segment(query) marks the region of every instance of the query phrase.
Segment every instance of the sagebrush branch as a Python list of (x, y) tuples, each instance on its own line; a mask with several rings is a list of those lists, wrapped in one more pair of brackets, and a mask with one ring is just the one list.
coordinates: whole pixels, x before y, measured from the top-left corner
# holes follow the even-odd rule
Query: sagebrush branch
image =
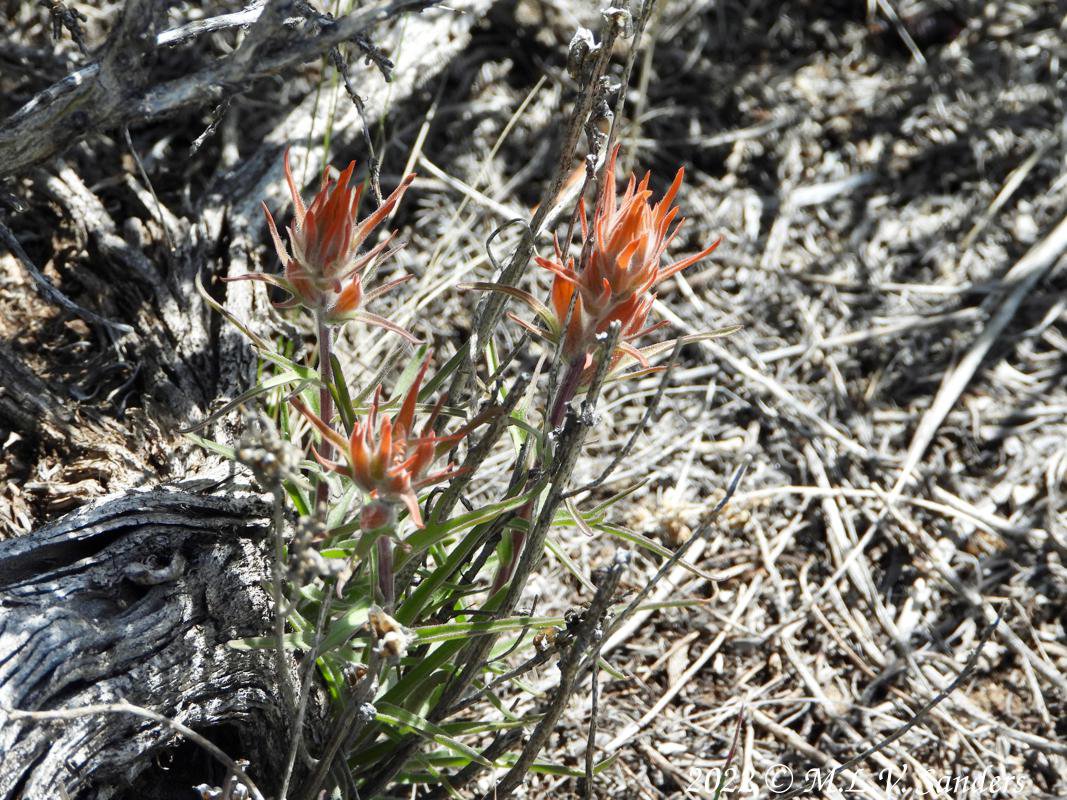
[[(234, 52), (191, 74), (172, 80), (151, 81), (151, 75), (135, 69), (139, 76), (130, 79), (130, 70), (138, 59), (124, 43), (128, 37), (113, 34), (99, 61), (75, 72), (47, 88), (0, 125), (0, 178), (14, 174), (59, 154), (93, 132), (158, 119), (187, 108), (217, 104), (252, 81), (321, 57), (338, 44), (365, 34), (372, 27), (402, 13), (420, 11), (436, 4), (440, 0), (396, 0), (359, 9), (310, 35), (296, 35), (291, 28), (300, 18), (290, 16), (291, 0), (276, 0), (215, 18), (215, 25), (204, 21), (158, 34), (154, 40), (156, 47), (177, 44), (202, 33), (251, 24), (251, 33)], [(256, 25), (263, 16), (265, 24)]]

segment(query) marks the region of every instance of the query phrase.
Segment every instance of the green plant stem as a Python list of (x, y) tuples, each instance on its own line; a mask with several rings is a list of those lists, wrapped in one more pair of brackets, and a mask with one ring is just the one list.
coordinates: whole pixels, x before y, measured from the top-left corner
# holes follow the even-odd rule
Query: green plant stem
[[(320, 379), (322, 384), (320, 388), (320, 417), (326, 425), (332, 426), (333, 406), (333, 398), (330, 388), (332, 381), (332, 333), (323, 311), (316, 311), (317, 338)], [(316, 511), (323, 519), (328, 511), (326, 507), (329, 493), (329, 485), (323, 474), (316, 486)], [(332, 458), (332, 445), (324, 438), (321, 443), (321, 456), (325, 459)]]

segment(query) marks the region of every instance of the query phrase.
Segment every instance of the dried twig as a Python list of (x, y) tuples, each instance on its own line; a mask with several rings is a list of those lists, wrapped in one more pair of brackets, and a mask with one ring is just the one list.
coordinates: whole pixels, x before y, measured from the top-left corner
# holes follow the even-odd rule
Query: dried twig
[(87, 21), (87, 17), (79, 10), (70, 6), (61, 0), (38, 0), (38, 6), (48, 9), (52, 25), (52, 37), (55, 42), (60, 42), (64, 28), (68, 31), (79, 50), (84, 55), (88, 55), (81, 23)]
[(312, 684), (312, 673), (319, 658), (324, 637), (325, 625), (332, 607), (335, 594), (328, 582), (324, 588), (325, 600), (321, 603), (315, 629), (315, 639), (311, 651), (306, 654), (303, 673), (300, 678), (300, 691), (292, 727), (292, 738), (286, 760), (286, 765), (279, 797), (283, 799), (287, 797), (289, 785), (293, 774), (297, 754), (305, 747), (303, 730)]
[(369, 129), (364, 102), (355, 89), (351, 81), (347, 64), (339, 48), (335, 47), (329, 51), (329, 59), (342, 78), (346, 93), (357, 110), (360, 119), (364, 141), (368, 154), (368, 166), (369, 182), (376, 203), (379, 207), (384, 200), (380, 184), (380, 164)]
[[(508, 286), (516, 285), (527, 267), (534, 248), (535, 239), (542, 229), (562, 188), (585, 123), (597, 94), (599, 82), (609, 62), (613, 43), (621, 31), (613, 21), (605, 25), (604, 39), (587, 80), (581, 84), (548, 189), (544, 194), (527, 230), (516, 247), (509, 262), (495, 279), (497, 283)], [(476, 355), (483, 347), (491, 331), (495, 330), (505, 310), (508, 298), (506, 294), (496, 292), (487, 294), (479, 303), (473, 335), (469, 340), (467, 358), (454, 375), (449, 394), (457, 399), (465, 397), (473, 377), (473, 363)]]
[(33, 279), (38, 292), (48, 301), (63, 308), (88, 322), (105, 327), (117, 334), (130, 334), (134, 330), (131, 326), (110, 320), (72, 301), (49, 281), (40, 271), (29, 257), (9, 228), (0, 221), (0, 239), (18, 259)]
[[(938, 705), (955, 691), (974, 671), (983, 648), (999, 625), (1000, 615), (988, 625), (967, 661), (954, 680), (946, 687), (926, 703), (903, 725), (898, 728), (891, 734), (852, 758), (834, 768), (828, 779), (830, 786), (838, 776), (894, 743), (919, 723)], [(788, 791), (775, 795), (783, 800), (788, 800), (810, 791), (811, 787), (805, 781)]]
[(242, 781), (255, 800), (266, 800), (256, 785), (235, 760), (231, 758), (215, 744), (200, 734), (183, 724), (151, 710), (123, 701), (114, 703), (91, 705), (77, 708), (48, 711), (23, 711), (15, 709), (0, 709), (0, 713), (6, 714), (10, 720), (28, 720), (36, 722), (52, 720), (69, 720), (101, 714), (128, 714), (158, 723), (170, 728), (201, 747)]
[(375, 718), (375, 710), (369, 701), (373, 698), (378, 686), (379, 677), (384, 661), (376, 649), (372, 647), (365, 674), (348, 700), (347, 705), (335, 724), (333, 733), (327, 744), (317, 765), (307, 783), (302, 796), (307, 800), (317, 800), (320, 789), (340, 753), (345, 742), (350, 740)]
[[(138, 48), (158, 46), (159, 37), (145, 38), (145, 29), (155, 15), (139, 1), (129, 3), (123, 17), (129, 28), (112, 35), (105, 59), (93, 68), (86, 68), (43, 91), (0, 126), (0, 178), (60, 153), (92, 131), (154, 120), (188, 107), (218, 104), (238, 87), (321, 56), (339, 43), (350, 40), (376, 25), (400, 14), (425, 9), (438, 0), (398, 0), (377, 4), (352, 12), (315, 36), (287, 38), (283, 46), (265, 47), (276, 26), (264, 24), (258, 37), (256, 25), (235, 53), (185, 77), (152, 85), (142, 69), (130, 70), (129, 61), (136, 56), (124, 49), (127, 42), (139, 41)], [(264, 11), (259, 7), (240, 20), (258, 22)], [(121, 69), (115, 58), (128, 66)]]
[(625, 445), (617, 453), (596, 479), (591, 482), (568, 493), (566, 499), (594, 489), (604, 484), (619, 465), (628, 457), (642, 432), (646, 429), (650, 420), (657, 410), (662, 398), (672, 371), (677, 361), (681, 348), (686, 342), (682, 339), (677, 339), (672, 349), (671, 355), (663, 371), (655, 394), (650, 402), (646, 406), (640, 422), (633, 429)]
[(1048, 235), (1034, 246), (1011, 268), (1001, 281), (1004, 291), (999, 304), (980, 334), (959, 362), (945, 373), (938, 391), (915, 431), (897, 479), (890, 496), (891, 500), (899, 496), (943, 421), (969, 383), (987, 354), (1018, 310), (1022, 302), (1039, 279), (1059, 261), (1067, 247), (1067, 217), (1064, 217)]
[(713, 528), (718, 516), (728, 503), (738, 488), (748, 466), (747, 460), (738, 467), (723, 497), (710, 512), (708, 517), (660, 566), (655, 574), (631, 600), (624, 610), (614, 617), (605, 635), (609, 638), (640, 605), (659, 582), (686, 554), (695, 542), (707, 536)]
[(593, 653), (592, 669), (590, 679), (590, 714), (586, 744), (584, 788), (585, 800), (593, 800), (594, 769), (596, 748), (596, 738), (599, 704), (599, 645), (602, 639), (597, 641), (596, 652)]
[(559, 665), (561, 676), (557, 690), (538, 724), (526, 742), (514, 765), (489, 792), (482, 796), (482, 800), (496, 800), (509, 797), (520, 784), (555, 727), (573, 691), (578, 676), (581, 661), (590, 647), (595, 647), (591, 657), (596, 658), (595, 643), (602, 639), (601, 621), (614, 594), (622, 574), (630, 559), (627, 553), (619, 553), (610, 567), (603, 571), (603, 576), (597, 583), (597, 591), (588, 608), (580, 617), (572, 632), (573, 642), (561, 658)]
[[(545, 539), (563, 499), (565, 484), (571, 473), (588, 431), (593, 424), (596, 405), (610, 361), (609, 355), (617, 344), (621, 330), (619, 322), (613, 322), (608, 333), (599, 336), (601, 357), (580, 413), (569, 412), (545, 476), (530, 489), (535, 495), (547, 489), (547, 494), (537, 518), (531, 526), (520, 557), (510, 579), (507, 590), (495, 611), (495, 618), (503, 618), (515, 609), (530, 574), (542, 556)], [(431, 723), (439, 722), (470, 684), (476, 674), (480, 672), (496, 639), (494, 635), (483, 635), (471, 641), (456, 661), (461, 667), (458, 675), (445, 687), (427, 718)], [(364, 785), (364, 791), (371, 796), (380, 791), (403, 766), (420, 741), (417, 737), (410, 737), (407, 743), (398, 747), (392, 758), (370, 776)]]
[[(624, 727), (604, 749), (613, 751), (627, 742), (661, 713), (686, 685), (720, 649), (726, 641), (727, 632), (724, 628), (712, 641), (689, 665), (679, 679), (665, 691), (640, 719)], [(741, 616), (747, 609), (762, 587), (762, 578), (757, 577), (739, 597), (729, 621), (736, 624)], [(588, 664), (596, 663), (590, 659), (586, 659)], [(617, 620), (626, 618), (622, 614)]]

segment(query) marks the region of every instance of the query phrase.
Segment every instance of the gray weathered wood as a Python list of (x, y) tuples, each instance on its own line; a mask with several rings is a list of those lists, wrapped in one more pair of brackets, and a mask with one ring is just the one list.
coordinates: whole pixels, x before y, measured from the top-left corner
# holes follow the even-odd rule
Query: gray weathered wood
[[(149, 53), (161, 38), (168, 43), (166, 32), (157, 37), (150, 33), (154, 15), (144, 13), (142, 7), (157, 8), (164, 4), (132, 0), (104, 50), (103, 59), (50, 86), (0, 125), (0, 176), (10, 175), (56, 155), (94, 131), (152, 120), (192, 107), (218, 103), (230, 91), (249, 82), (317, 58), (336, 45), (371, 30), (373, 26), (405, 12), (416, 11), (433, 4), (436, 0), (400, 0), (368, 6), (340, 18), (335, 25), (314, 35), (286, 35), (278, 25), (246, 39), (248, 51), (242, 46), (231, 55), (191, 74), (175, 80), (153, 82), (141, 55)], [(297, 11), (295, 2), (276, 0), (266, 5), (270, 17), (282, 19)], [(264, 6), (257, 6), (237, 24), (262, 18)]]
[[(103, 499), (27, 536), (0, 543), (0, 707), (27, 710), (71, 708), (123, 699), (163, 714), (209, 736), (218, 725), (226, 728), (225, 748), (236, 758), (246, 757), (255, 765), (253, 779), (269, 788), (285, 746), (274, 666), (269, 652), (236, 650), (228, 644), (232, 639), (269, 632), (270, 600), (262, 584), (267, 574), (266, 505), (255, 495), (226, 483), (211, 494), (196, 492), (197, 486), (162, 488)], [(58, 722), (10, 721), (0, 711), (0, 798), (48, 798), (79, 795), (104, 797), (133, 783), (154, 798), (157, 779), (178, 790), (214, 776), (205, 762), (203, 774), (189, 773), (176, 763), (165, 773), (149, 755), (175, 743), (175, 735), (167, 728), (124, 715), (105, 715)]]

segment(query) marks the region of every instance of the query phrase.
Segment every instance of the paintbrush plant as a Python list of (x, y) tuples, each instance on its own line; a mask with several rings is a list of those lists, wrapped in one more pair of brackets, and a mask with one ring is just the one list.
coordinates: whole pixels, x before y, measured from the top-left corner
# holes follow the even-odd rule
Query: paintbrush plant
[[(623, 375), (625, 366), (636, 362), (635, 375), (650, 372), (649, 356), (664, 349), (663, 341), (643, 348), (639, 343), (666, 323), (648, 324), (658, 285), (709, 255), (718, 241), (693, 255), (663, 263), (683, 223), (675, 204), (685, 172), (680, 168), (663, 196), (654, 202), (650, 175), (629, 179), (620, 195), (615, 181), (616, 147), (606, 164), (591, 222), (579, 202), (577, 255), (570, 255), (571, 242), (554, 241), (554, 257), (536, 257), (536, 263), (553, 274), (548, 303), (519, 288), (480, 282), (475, 287), (505, 293), (534, 309), (540, 323), (509, 315), (560, 358), (562, 380), (547, 380), (551, 397), (528, 375), (511, 369), (511, 385), (505, 390), (492, 337), (483, 353), (471, 353), (469, 342), (431, 376), (431, 351), (395, 320), (366, 310), (365, 305), (408, 279), (407, 275), (367, 290), (364, 276), (394, 250), (392, 232), (371, 245), (371, 237), (402, 199), (415, 177), (407, 175), (378, 208), (359, 219), (362, 185), (353, 185), (354, 161), (333, 178), (327, 167), (313, 201), (305, 206), (285, 151), (284, 174), (294, 211), (284, 239), (265, 204), (267, 228), (281, 266), (281, 273), (255, 272), (237, 278), (265, 283), (288, 293), (278, 307), (301, 309), (313, 326), (312, 367), (288, 359), (292, 346), (275, 347), (230, 316), (272, 368), (245, 398), (264, 397), (280, 433), (306, 456), (268, 487), (279, 500), (273, 586), (278, 614), (274, 637), (241, 641), (234, 646), (275, 648), (281, 675), (285, 648), (312, 660), (334, 703), (334, 724), (309, 758), (297, 759), (310, 684), (282, 681), (288, 703), (300, 698), (280, 797), (296, 779), (306, 799), (352, 784), (371, 797), (394, 781), (436, 782), (440, 767), (458, 764), (453, 783), (484, 767), (500, 766), (501, 753), (481, 755), (470, 748), (482, 731), (538, 722), (506, 715), (493, 722), (467, 724), (454, 716), (475, 701), (464, 695), (497, 679), (492, 657), (533, 649), (533, 662), (580, 639), (546, 636), (545, 630), (580, 629), (575, 617), (533, 619), (514, 610), (553, 525), (574, 524), (587, 532), (621, 535), (605, 518), (607, 504), (585, 516), (562, 499), (593, 414), (566, 416), (571, 403), (582, 391), (593, 406), (606, 377)], [(386, 393), (389, 374), (344, 376), (354, 366), (333, 354), (333, 330), (347, 322), (360, 322), (399, 336), (414, 350)], [(440, 387), (464, 366), (486, 358), (481, 408), (450, 407)], [(490, 455), (508, 457), (503, 434), (510, 429), (514, 446), (506, 482), (485, 466)], [(624, 531), (626, 541), (662, 554), (660, 546)], [(530, 422), (537, 413), (553, 433)], [(424, 739), (436, 750), (419, 755)], [(205, 292), (206, 301), (228, 313)]]
[(614, 172), (619, 149), (617, 145), (608, 159), (603, 186), (597, 198), (592, 227), (589, 223), (584, 203), (579, 200), (578, 215), (581, 232), (579, 260), (564, 254), (558, 238), (554, 238), (554, 258), (535, 257), (535, 263), (554, 274), (548, 305), (522, 289), (490, 283), (469, 284), (475, 288), (506, 292), (528, 305), (539, 317), (542, 327), (509, 313), (509, 317), (536, 337), (558, 347), (569, 366), (551, 419), (554, 425), (559, 423), (564, 405), (572, 399), (575, 392), (591, 380), (599, 346), (596, 338), (616, 322), (621, 326), (620, 338), (609, 356), (612, 370), (628, 356), (646, 368), (650, 365), (644, 352), (632, 343), (667, 323), (646, 324), (656, 296), (654, 289), (664, 281), (708, 256), (719, 245), (719, 238), (699, 252), (666, 265), (661, 263), (669, 245), (678, 235), (686, 219), (678, 217), (679, 208), (673, 204), (684, 179), (684, 168), (680, 168), (662, 198), (653, 205), (649, 171), (638, 183), (632, 174), (621, 196), (617, 196)]

